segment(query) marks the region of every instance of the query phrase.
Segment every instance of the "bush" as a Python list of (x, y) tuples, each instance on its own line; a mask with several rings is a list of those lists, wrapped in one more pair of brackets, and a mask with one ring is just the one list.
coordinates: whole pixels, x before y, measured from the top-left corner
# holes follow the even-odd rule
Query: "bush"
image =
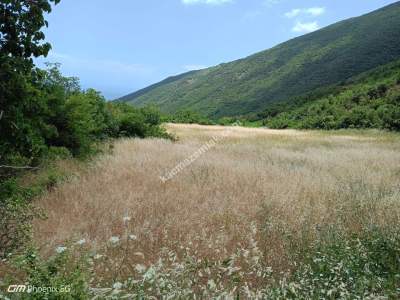
[[(4, 256), (10, 251), (18, 249), (28, 239), (30, 222), (35, 215), (33, 208), (29, 202), (34, 195), (29, 190), (18, 186), (17, 182), (9, 179), (20, 174), (19, 167), (35, 167), (47, 160), (69, 158), (71, 155), (85, 158), (99, 151), (98, 143), (107, 139), (121, 137), (150, 137), (171, 138), (161, 126), (160, 112), (153, 108), (135, 108), (127, 105), (108, 103), (100, 93), (92, 89), (82, 91), (76, 78), (63, 77), (59, 71), (59, 65), (49, 65), (49, 69), (44, 71), (37, 71), (37, 81), (31, 82), (32, 78), (25, 76), (20, 84), (25, 83), (21, 96), (26, 100), (22, 106), (13, 108), (16, 117), (10, 120), (8, 116), (9, 112), (2, 116), (0, 138), (0, 165), (7, 165), (0, 168), (0, 186), (3, 191), (0, 196), (0, 218), (1, 222), (0, 233), (1, 240), (0, 255)], [(56, 180), (49, 177), (47, 187), (53, 186)]]
[(24, 188), (18, 185), (16, 180), (12, 178), (4, 181), (0, 183), (0, 230), (0, 258), (6, 258), (13, 252), (30, 242), (31, 230), (31, 222), (35, 217), (39, 217), (40, 215), (39, 211), (33, 207), (29, 200), (29, 199), (38, 194), (38, 191), (33, 188)]
[(365, 230), (361, 233), (348, 237), (338, 234), (331, 234), (324, 240), (319, 241), (306, 255), (306, 260), (291, 278), (282, 281), (280, 287), (267, 290), (266, 294), (271, 298), (302, 299), (373, 299), (381, 297), (387, 297), (393, 299), (400, 297), (400, 236), (398, 231), (390, 229), (383, 229), (373, 228)]
[(19, 299), (43, 299), (56, 300), (60, 299), (64, 300), (89, 299), (89, 270), (88, 259), (84, 256), (80, 257), (74, 256), (70, 250), (66, 247), (59, 247), (58, 252), (53, 256), (47, 259), (42, 259), (39, 255), (37, 250), (32, 248), (27, 249), (24, 254), (19, 256), (13, 260), (13, 264), (17, 271), (18, 275), (8, 279), (6, 284), (15, 284), (17, 277), (21, 277), (18, 282), (24, 282), (27, 287), (24, 293), (19, 293)]
[(175, 114), (171, 116), (169, 121), (173, 123), (179, 123), (194, 124), (207, 125), (211, 125), (215, 124), (214, 122), (205, 116), (199, 113), (187, 110), (183, 110), (185, 111), (179, 111), (175, 113)]
[(229, 117), (226, 117), (219, 119), (217, 123), (220, 125), (225, 126), (231, 125), (235, 123), (237, 119), (235, 118)]

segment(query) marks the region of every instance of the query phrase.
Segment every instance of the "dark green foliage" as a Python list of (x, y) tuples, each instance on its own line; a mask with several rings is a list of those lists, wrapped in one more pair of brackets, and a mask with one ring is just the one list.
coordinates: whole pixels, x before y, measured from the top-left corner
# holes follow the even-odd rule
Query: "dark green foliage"
[[(52, 159), (67, 158), (72, 155), (84, 158), (98, 151), (97, 143), (111, 138), (124, 137), (146, 137), (150, 136), (166, 138), (170, 136), (160, 127), (161, 119), (159, 112), (152, 108), (134, 108), (125, 104), (116, 104), (106, 103), (105, 99), (97, 92), (93, 90), (81, 91), (77, 78), (64, 78), (58, 70), (58, 66), (50, 66), (49, 70), (39, 72), (41, 80), (30, 87), (34, 94), (33, 98), (27, 99), (27, 106), (36, 105), (36, 115), (24, 109), (18, 112), (21, 118), (18, 135), (9, 135), (16, 140), (12, 140), (2, 131), (0, 137), (1, 144), (0, 191), (0, 257), (4, 257), (29, 241), (31, 220), (37, 215), (30, 201), (36, 194), (27, 189), (20, 186), (12, 177), (20, 173), (19, 167), (40, 166)], [(46, 183), (36, 189), (42, 190), (51, 187), (57, 182), (57, 178), (49, 177)]]
[[(293, 103), (301, 96), (316, 90), (334, 85), (347, 84), (346, 80), (356, 75), (400, 58), (400, 3), (396, 3), (366, 15), (340, 22), (320, 30), (289, 41), (266, 51), (233, 62), (202, 70), (180, 75), (123, 98), (120, 100), (138, 105), (156, 104), (164, 111), (170, 113), (183, 110), (190, 110), (200, 112), (213, 119), (229, 116), (237, 116), (262, 112), (273, 104), (282, 102)], [(271, 110), (269, 114), (277, 113)]]
[(10, 0), (0, 2), (0, 51), (0, 158), (0, 162), (14, 162), (24, 160), (31, 162), (44, 150), (41, 113), (46, 105), (40, 91), (35, 88), (39, 75), (32, 62), (32, 57), (47, 55), (51, 45), (42, 42), (44, 35), (40, 28), (48, 24), (44, 19), (44, 14), (51, 12), (51, 3), (58, 3), (58, 0), (20, 1)]
[[(0, 182), (0, 257), (4, 257), (29, 242), (31, 221), (37, 214), (31, 202), (32, 198), (36, 195), (30, 188), (25, 188), (18, 184), (15, 178), (21, 171), (43, 165), (53, 158), (64, 158), (72, 155), (86, 157), (97, 151), (96, 144), (107, 139), (123, 136), (134, 137), (145, 137), (149, 136), (168, 137), (167, 133), (160, 127), (161, 121), (159, 113), (153, 109), (136, 109), (126, 106), (109, 104), (97, 91), (90, 89), (85, 91), (81, 90), (78, 79), (73, 77), (69, 78), (61, 75), (58, 65), (49, 65), (47, 70), (40, 70), (34, 67), (32, 57), (46, 56), (50, 48), (49, 43), (43, 43), (44, 35), (41, 29), (48, 24), (44, 19), (44, 14), (50, 12), (52, 3), (58, 4), (59, 0), (46, 0), (24, 1), (8, 0), (0, 2)], [(44, 185), (36, 188), (39, 190), (52, 187), (57, 181), (57, 176), (50, 176)]]
[(187, 110), (182, 110), (184, 111), (179, 111), (174, 114), (170, 117), (168, 121), (175, 123), (197, 124), (206, 125), (210, 125), (214, 124), (214, 122), (205, 116), (199, 113), (193, 111)]
[(0, 179), (0, 258), (5, 258), (29, 244), (31, 240), (31, 221), (35, 218), (39, 218), (44, 217), (41, 211), (33, 205), (32, 199), (39, 196), (44, 192), (52, 188), (58, 183), (64, 179), (66, 175), (52, 163), (49, 161), (56, 159), (63, 159), (71, 157), (70, 151), (65, 148), (50, 147), (47, 153), (46, 167), (41, 170), (35, 170), (35, 179), (31, 182), (27, 183), (21, 178), (16, 176), (7, 178)]
[(0, 193), (1, 197), (0, 206), (0, 257), (7, 257), (9, 253), (25, 245), (28, 240), (29, 242), (31, 231), (31, 221), (40, 215), (38, 211), (34, 209), (27, 199), (29, 199), (38, 194), (38, 190), (33, 188), (24, 188), (17, 184), (16, 179), (9, 179), (2, 182), (0, 180)]
[(382, 296), (392, 299), (400, 298), (400, 235), (396, 228), (388, 229), (371, 228), (348, 237), (338, 234), (330, 234), (306, 251), (306, 259), (290, 280), (278, 288), (267, 291), (272, 299), (282, 297), (286, 299), (349, 299), (378, 298)]
[(332, 94), (330, 94), (331, 90), (327, 90), (327, 94), (318, 99), (313, 98), (312, 101), (302, 101), (286, 104), (277, 105), (267, 110), (264, 114), (259, 115), (265, 118), (265, 123), (268, 127), (281, 129), (288, 128), (313, 129), (316, 128), (329, 130), (333, 129), (352, 128), (376, 128), (399, 131), (400, 129), (400, 91), (397, 79), (400, 73), (400, 62), (399, 61), (380, 67), (351, 80), (347, 84), (342, 86)]
[(218, 120), (218, 124), (221, 125), (226, 126), (234, 124), (237, 120), (236, 118), (230, 117), (226, 117), (222, 118)]
[(142, 138), (150, 136), (164, 138), (169, 138), (169, 137), (165, 130), (160, 126), (162, 122), (161, 114), (157, 109), (153, 107), (135, 108), (129, 105), (122, 103), (113, 104), (109, 103), (108, 105), (111, 111), (112, 121), (112, 126), (110, 130), (112, 137), (142, 137)]
[[(38, 0), (34, 1), (26, 0), (9, 0), (0, 2), (0, 24), (3, 24), (0, 28), (1, 35), (0, 46), (0, 56), (10, 56), (12, 58), (18, 57), (26, 61), (23, 62), (32, 64), (31, 56), (37, 57), (43, 55), (47, 55), (50, 48), (50, 44), (41, 42), (45, 37), (40, 28), (48, 25), (44, 18), (44, 13), (51, 13), (51, 2), (56, 4), (61, 0)], [(27, 65), (29, 71), (32, 65)]]
[[(24, 282), (27, 282), (27, 292), (19, 294), (21, 299), (52, 299), (56, 300), (61, 299), (67, 300), (84, 299), (89, 299), (89, 268), (87, 256), (78, 257), (74, 256), (70, 250), (66, 246), (66, 250), (45, 260), (40, 257), (39, 252), (35, 249), (27, 249), (24, 254), (16, 258), (14, 264), (19, 271), (24, 273)], [(38, 290), (30, 289), (30, 287), (41, 288), (39, 287), (51, 288), (47, 290)], [(15, 285), (15, 277), (9, 282)]]
[(155, 108), (143, 108), (137, 109), (124, 104), (108, 104), (102, 95), (94, 90), (82, 91), (79, 86), (79, 81), (75, 78), (66, 78), (61, 75), (57, 65), (50, 65), (48, 71), (39, 70), (40, 80), (29, 88), (33, 96), (27, 96), (25, 105), (29, 108), (33, 107), (34, 111), (23, 109), (19, 110), (20, 122), (16, 120), (10, 121), (11, 125), (18, 122), (15, 126), (16, 132), (9, 135), (7, 130), (0, 132), (0, 161), (8, 165), (36, 165), (48, 152), (50, 147), (63, 147), (67, 149), (74, 155), (84, 157), (97, 150), (93, 146), (98, 142), (108, 138), (124, 137), (145, 137), (150, 136), (167, 137), (165, 131), (160, 127), (161, 121), (160, 113)]
[(63, 130), (58, 130), (58, 134), (53, 138), (55, 139), (49, 141), (51, 145), (66, 147), (71, 150), (74, 155), (81, 155), (90, 154), (93, 141), (101, 140), (107, 137), (107, 130), (109, 126), (111, 116), (107, 109), (105, 99), (97, 92), (93, 90), (90, 90), (75, 94), (67, 98), (62, 108), (63, 110), (63, 118), (65, 123), (61, 125)]

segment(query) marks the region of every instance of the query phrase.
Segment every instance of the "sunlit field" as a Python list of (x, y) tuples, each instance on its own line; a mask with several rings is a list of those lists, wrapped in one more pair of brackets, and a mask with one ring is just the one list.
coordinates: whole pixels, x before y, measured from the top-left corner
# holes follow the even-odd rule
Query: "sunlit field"
[[(67, 181), (36, 201), (48, 217), (34, 223), (34, 239), (44, 255), (50, 256), (64, 247), (79, 253), (88, 253), (93, 291), (101, 295), (116, 293), (120, 295), (167, 297), (226, 297), (261, 298), (273, 294), (286, 298), (292, 287), (285, 285), (307, 259), (307, 255), (321, 244), (358, 235), (363, 236), (377, 230), (381, 232), (398, 227), (400, 215), (400, 135), (376, 131), (339, 131), (330, 133), (314, 131), (280, 131), (234, 127), (186, 125), (167, 125), (168, 131), (178, 137), (176, 142), (159, 139), (129, 139), (117, 140), (111, 153), (100, 156), (86, 168), (80, 169)], [(165, 182), (161, 178), (207, 143), (209, 147)], [(331, 293), (340, 293), (340, 275), (335, 289)], [(293, 287), (294, 294), (301, 282)]]

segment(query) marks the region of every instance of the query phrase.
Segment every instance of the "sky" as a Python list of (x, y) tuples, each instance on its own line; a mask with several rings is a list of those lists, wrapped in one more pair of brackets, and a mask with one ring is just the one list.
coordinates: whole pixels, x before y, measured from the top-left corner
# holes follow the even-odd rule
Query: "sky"
[(36, 62), (42, 67), (44, 62), (59, 62), (64, 76), (79, 76), (83, 88), (96, 88), (109, 100), (117, 98), (159, 81), (167, 77), (195, 69), (199, 69), (238, 59), (272, 47), (287, 40), (313, 31), (341, 20), (367, 13), (396, 1), (390, 0), (112, 0), (62, 0), (47, 17), (49, 28), (45, 29), (46, 40), (52, 44), (52, 49), (47, 58), (40, 59)]

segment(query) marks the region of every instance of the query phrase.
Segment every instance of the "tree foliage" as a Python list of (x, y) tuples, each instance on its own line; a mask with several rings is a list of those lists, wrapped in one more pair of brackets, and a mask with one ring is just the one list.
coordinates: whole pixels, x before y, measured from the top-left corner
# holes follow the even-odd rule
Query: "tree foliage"
[(352, 79), (346, 84), (337, 89), (332, 93), (334, 89), (330, 89), (325, 95), (309, 99), (305, 98), (306, 101), (302, 101), (282, 104), (274, 106), (259, 115), (264, 118), (264, 123), (269, 127), (274, 128), (327, 129), (325, 130), (348, 128), (376, 128), (396, 131), (400, 131), (400, 85), (398, 79), (400, 72), (400, 61), (380, 67), (357, 78)]
[(129, 106), (108, 103), (100, 93), (92, 89), (82, 90), (76, 77), (64, 77), (59, 70), (59, 65), (50, 64), (46, 70), (37, 69), (32, 61), (34, 57), (47, 56), (51, 44), (44, 42), (45, 35), (41, 30), (47, 23), (44, 18), (44, 14), (51, 12), (52, 4), (57, 4), (60, 0), (5, 0), (0, 2), (0, 212), (0, 256), (6, 256), (29, 240), (30, 222), (35, 215), (30, 200), (35, 194), (17, 184), (14, 177), (18, 174), (19, 170), (38, 166), (49, 158), (60, 155), (86, 157), (96, 151), (98, 142), (117, 137), (145, 137), (149, 136), (169, 137), (161, 125), (161, 118), (158, 110), (147, 108), (138, 109)]

